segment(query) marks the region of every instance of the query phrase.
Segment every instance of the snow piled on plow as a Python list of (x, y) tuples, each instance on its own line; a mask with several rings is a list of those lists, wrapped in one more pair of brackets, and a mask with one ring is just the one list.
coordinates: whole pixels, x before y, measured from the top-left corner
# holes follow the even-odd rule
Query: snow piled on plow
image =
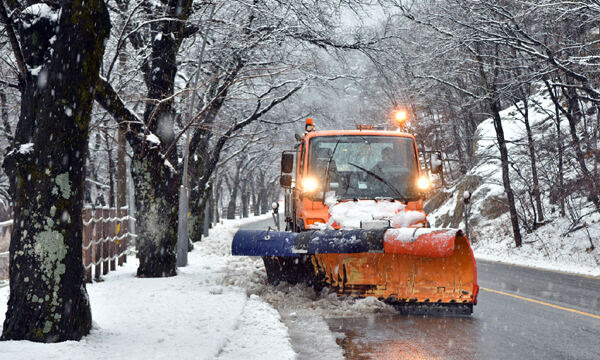
[(312, 225), (312, 229), (333, 229), (333, 224), (336, 223), (343, 229), (361, 229), (361, 221), (384, 220), (389, 220), (392, 227), (407, 227), (417, 222), (425, 219), (424, 213), (417, 211), (406, 210), (406, 205), (399, 201), (383, 200), (373, 200), (345, 201), (339, 202), (334, 198), (329, 197), (325, 202), (329, 209), (330, 218), (326, 224), (318, 223)]

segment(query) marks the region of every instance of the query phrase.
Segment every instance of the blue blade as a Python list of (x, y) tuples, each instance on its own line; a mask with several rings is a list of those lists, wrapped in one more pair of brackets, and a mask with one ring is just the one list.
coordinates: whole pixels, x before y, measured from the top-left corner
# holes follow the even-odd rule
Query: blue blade
[(297, 235), (294, 245), (297, 253), (302, 251), (308, 254), (343, 253), (383, 252), (383, 235), (386, 229), (376, 230), (370, 230), (356, 229), (354, 230), (333, 230), (313, 231), (301, 233)]
[(293, 252), (293, 246), (296, 233), (290, 232), (285, 232), (269, 231), (267, 237), (267, 231), (259, 230), (239, 230), (234, 236), (232, 244), (232, 255), (253, 256), (285, 256), (296, 257), (299, 255)]
[(368, 252), (369, 248), (366, 239), (362, 236), (363, 230), (346, 230), (342, 231), (334, 230), (328, 230), (315, 232), (310, 240), (308, 252), (311, 254), (328, 253), (357, 253)]

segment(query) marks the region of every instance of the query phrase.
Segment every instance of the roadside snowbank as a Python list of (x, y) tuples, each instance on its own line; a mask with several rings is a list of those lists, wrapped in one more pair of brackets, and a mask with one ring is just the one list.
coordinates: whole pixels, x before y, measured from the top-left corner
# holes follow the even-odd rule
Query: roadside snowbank
[[(475, 156), (477, 163), (455, 186), (445, 191), (450, 196), (427, 216), (434, 227), (458, 227), (464, 229), (463, 208), (459, 197), (465, 189), (471, 192), (470, 231), (472, 245), (476, 258), (558, 271), (600, 276), (600, 215), (582, 194), (570, 193), (568, 197), (567, 216), (560, 216), (556, 199), (551, 198), (556, 192), (556, 155), (552, 147), (548, 147), (556, 128), (554, 106), (550, 98), (543, 91), (530, 98), (528, 114), (537, 150), (537, 163), (546, 223), (528, 233), (523, 225), (523, 216), (521, 220), (522, 248), (515, 248), (506, 196), (504, 190), (495, 129), (491, 118), (480, 123), (476, 133)], [(511, 163), (510, 174), (513, 190), (520, 201), (517, 206), (520, 212), (532, 202), (528, 195), (531, 185), (529, 176), (531, 169), (527, 146), (527, 134), (522, 116), (514, 105), (500, 112)], [(579, 168), (573, 164), (564, 163), (565, 183), (578, 178)], [(564, 118), (561, 124), (564, 141), (568, 141), (569, 130), (567, 122)], [(527, 213), (531, 223), (531, 214)]]
[[(568, 273), (600, 276), (600, 257), (598, 249), (598, 241), (600, 237), (600, 225), (597, 221), (600, 216), (591, 216), (596, 223), (589, 224), (586, 229), (576, 231), (566, 237), (562, 235), (569, 226), (567, 219), (557, 219), (550, 223), (543, 226), (531, 234), (524, 234), (522, 248), (516, 248), (510, 232), (510, 220), (507, 215), (503, 215), (496, 225), (488, 225), (479, 230), (487, 235), (481, 238), (473, 245), (474, 253), (477, 259), (500, 262), (542, 269), (559, 271)], [(589, 252), (590, 242), (588, 234), (596, 246), (596, 250)], [(496, 237), (492, 232), (493, 228), (497, 233)]]
[(195, 249), (206, 259), (214, 259), (211, 261), (222, 261), (226, 264), (223, 270), (224, 276), (220, 278), (222, 286), (226, 288), (233, 287), (245, 288), (249, 296), (257, 295), (278, 310), (282, 320), (288, 328), (289, 335), (300, 358), (309, 359), (317, 358), (330, 359), (344, 359), (344, 352), (337, 342), (340, 334), (330, 331), (327, 320), (331, 318), (358, 317), (368, 314), (382, 313), (387, 314), (396, 314), (394, 308), (372, 297), (363, 299), (359, 299), (345, 296), (339, 296), (335, 293), (331, 293), (326, 289), (318, 293), (312, 288), (305, 285), (290, 285), (286, 283), (282, 283), (277, 286), (266, 285), (266, 274), (261, 257), (231, 256), (231, 241), (238, 227), (232, 227), (215, 227), (210, 237), (210, 241), (204, 241)]
[[(177, 277), (154, 279), (142, 279), (134, 277), (138, 262), (131, 256), (129, 263), (106, 276), (105, 281), (87, 286), (92, 307), (93, 327), (91, 333), (79, 342), (72, 341), (55, 344), (42, 344), (25, 341), (9, 341), (0, 343), (0, 359), (28, 359), (37, 358), (42, 354), (45, 359), (221, 359), (292, 359), (296, 357), (291, 345), (287, 329), (281, 322), (278, 311), (255, 295), (248, 296), (247, 290), (228, 282), (231, 256), (225, 251), (224, 236), (232, 234), (242, 224), (259, 220), (266, 216), (247, 219), (227, 221), (213, 229), (210, 237), (206, 238), (189, 256), (189, 266), (180, 269)], [(0, 289), (0, 320), (3, 322), (9, 290), (7, 287)]]

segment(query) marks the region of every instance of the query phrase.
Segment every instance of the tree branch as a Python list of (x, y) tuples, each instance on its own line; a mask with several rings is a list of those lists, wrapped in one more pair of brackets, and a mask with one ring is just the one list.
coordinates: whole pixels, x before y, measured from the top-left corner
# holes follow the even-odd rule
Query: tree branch
[(275, 106), (286, 100), (296, 92), (301, 89), (302, 85), (298, 85), (282, 97), (272, 100), (270, 104), (261, 110), (259, 110), (260, 106), (260, 99), (254, 113), (244, 120), (236, 124), (227, 130), (218, 140), (214, 147), (210, 158), (206, 165), (206, 169), (202, 177), (199, 181), (199, 186), (205, 186), (209, 179), (220, 158), (222, 148), (225, 144), (232, 134), (250, 124), (261, 117)]
[(143, 158), (143, 149), (147, 148), (151, 149), (158, 149), (160, 146), (152, 141), (149, 141), (147, 134), (151, 134), (143, 122), (137, 115), (127, 108), (110, 83), (105, 78), (100, 77), (95, 89), (95, 100), (114, 118), (118, 125), (119, 129), (125, 132), (126, 139), (134, 150), (140, 152)]
[(0, 79), (0, 85), (8, 86), (9, 87), (18, 89), (20, 87), (16, 84), (14, 84), (4, 80)]
[(10, 19), (8, 15), (3, 1), (0, 1), (0, 18), (4, 23), (4, 24), (11, 47), (13, 51), (19, 72), (19, 79), (26, 83), (27, 73), (24, 59), (18, 40), (14, 31), (12, 20)]

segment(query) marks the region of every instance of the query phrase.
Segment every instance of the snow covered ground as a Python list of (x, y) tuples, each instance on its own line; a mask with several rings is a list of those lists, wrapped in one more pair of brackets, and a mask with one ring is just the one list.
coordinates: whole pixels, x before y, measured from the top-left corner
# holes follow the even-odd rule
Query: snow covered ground
[[(237, 259), (229, 256), (227, 248), (235, 231), (240, 224), (258, 219), (226, 221), (224, 225), (217, 225), (210, 236), (189, 255), (189, 266), (180, 269), (177, 277), (156, 279), (141, 279), (135, 277), (137, 262), (134, 257), (123, 267), (105, 277), (105, 281), (87, 286), (91, 302), (93, 318), (93, 328), (90, 334), (78, 342), (73, 341), (55, 344), (42, 344), (26, 341), (12, 341), (0, 343), (0, 359), (31, 359), (35, 358), (54, 359), (291, 359), (297, 357), (292, 347), (286, 326), (281, 322), (279, 312), (259, 297), (231, 281), (231, 268), (240, 269)], [(0, 321), (4, 321), (8, 296), (8, 287), (0, 288)], [(244, 268), (249, 271), (255, 264), (248, 264)]]

